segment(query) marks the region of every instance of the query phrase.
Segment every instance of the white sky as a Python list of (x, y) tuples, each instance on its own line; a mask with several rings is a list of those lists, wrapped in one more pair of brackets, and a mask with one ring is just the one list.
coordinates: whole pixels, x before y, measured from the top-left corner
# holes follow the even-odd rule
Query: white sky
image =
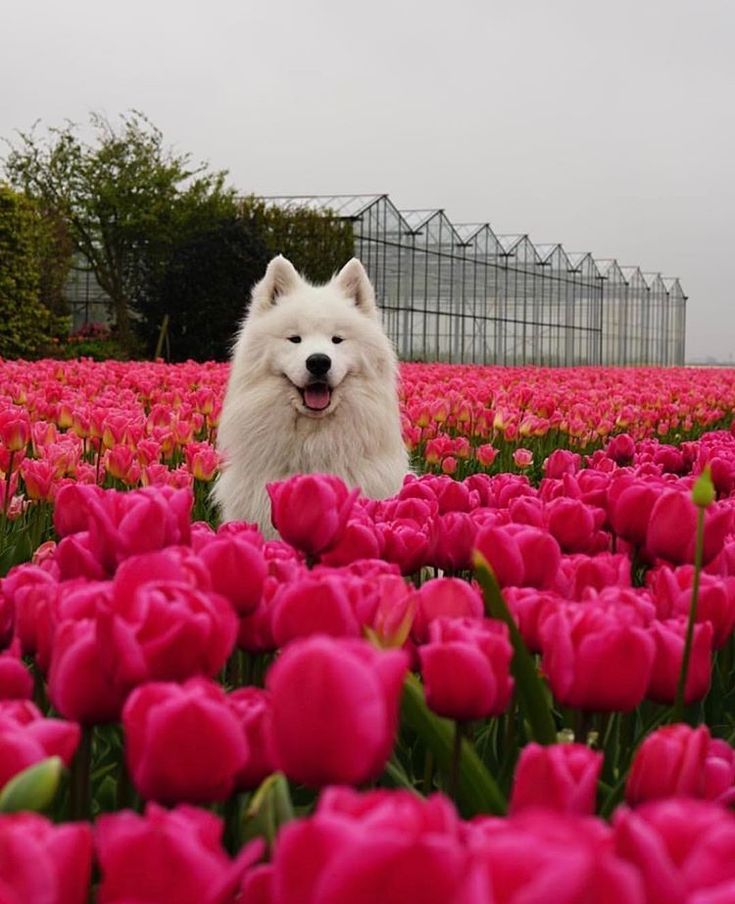
[(568, 251), (584, 251), (680, 277), (689, 301), (687, 356), (735, 359), (735, 306), (733, 302), (735, 231), (735, 0), (307, 0), (207, 0), (133, 0), (114, 4), (106, 0), (0, 0), (0, 137), (40, 119), (46, 124), (85, 120), (91, 108), (113, 116), (132, 107), (144, 111), (177, 149), (230, 171), (232, 181), (242, 193), (389, 193), (399, 208), (442, 207), (454, 221), (490, 221), (497, 232), (526, 232), (537, 242), (562, 242)]

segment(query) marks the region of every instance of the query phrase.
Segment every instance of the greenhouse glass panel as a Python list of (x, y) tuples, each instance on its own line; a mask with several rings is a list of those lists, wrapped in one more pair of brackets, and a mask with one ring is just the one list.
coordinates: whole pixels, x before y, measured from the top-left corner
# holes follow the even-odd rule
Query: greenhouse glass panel
[(325, 218), (348, 219), (352, 225), (356, 254), (363, 262), (374, 285), (387, 332), (402, 359), (508, 364), (574, 365), (579, 364), (634, 365), (670, 365), (684, 362), (686, 298), (678, 279), (644, 274), (639, 267), (621, 267), (613, 258), (594, 258), (588, 253), (569, 253), (559, 243), (535, 244), (526, 234), (499, 235), (486, 223), (453, 223), (442, 209), (399, 210), (386, 194), (369, 195), (297, 196), (264, 199), (270, 204), (324, 211)]

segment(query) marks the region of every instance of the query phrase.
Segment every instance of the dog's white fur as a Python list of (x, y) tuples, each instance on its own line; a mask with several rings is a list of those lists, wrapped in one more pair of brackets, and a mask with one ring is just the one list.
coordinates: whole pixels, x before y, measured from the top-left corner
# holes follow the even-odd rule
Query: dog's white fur
[[(360, 261), (352, 258), (326, 286), (314, 286), (305, 281), (286, 258), (279, 256), (271, 261), (262, 280), (253, 288), (251, 305), (236, 340), (218, 434), (218, 447), (226, 460), (213, 494), (224, 520), (244, 520), (257, 523), (268, 535), (272, 535), (266, 483), (299, 473), (320, 472), (335, 474), (370, 498), (385, 498), (398, 492), (409, 465), (401, 433), (397, 388), (397, 363), (395, 353), (381, 326), (373, 288)], [(301, 391), (312, 378), (305, 361), (312, 354), (327, 354), (332, 363), (326, 379), (331, 390), (331, 402), (323, 412), (307, 408)]]

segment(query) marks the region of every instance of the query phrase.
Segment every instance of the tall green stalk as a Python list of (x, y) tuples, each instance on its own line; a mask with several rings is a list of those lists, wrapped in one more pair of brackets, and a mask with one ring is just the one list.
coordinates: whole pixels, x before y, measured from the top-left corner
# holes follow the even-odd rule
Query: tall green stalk
[(684, 720), (686, 685), (691, 656), (696, 618), (701, 574), (703, 561), (705, 509), (715, 500), (715, 490), (711, 478), (709, 466), (707, 466), (694, 484), (692, 498), (697, 508), (694, 572), (690, 605), (682, 662), (671, 721), (677, 722)]
[(71, 820), (89, 820), (91, 816), (91, 794), (90, 781), (92, 750), (92, 738), (93, 728), (85, 725), (82, 729), (80, 742), (75, 755), (71, 770), (70, 799)]

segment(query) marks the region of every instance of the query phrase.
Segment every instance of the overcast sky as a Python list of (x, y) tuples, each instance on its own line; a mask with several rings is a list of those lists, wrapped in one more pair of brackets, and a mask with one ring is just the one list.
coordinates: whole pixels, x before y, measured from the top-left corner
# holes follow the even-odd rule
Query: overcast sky
[(40, 120), (47, 124), (85, 120), (92, 109), (112, 115), (134, 107), (146, 113), (176, 148), (230, 171), (232, 181), (243, 193), (389, 193), (400, 208), (443, 208), (454, 221), (489, 221), (497, 232), (527, 232), (537, 242), (561, 242), (570, 251), (584, 251), (679, 277), (688, 296), (687, 356), (735, 360), (735, 266), (735, 0), (317, 0), (206, 0), (129, 0), (112, 4), (101, 0), (0, 0), (0, 137)]

